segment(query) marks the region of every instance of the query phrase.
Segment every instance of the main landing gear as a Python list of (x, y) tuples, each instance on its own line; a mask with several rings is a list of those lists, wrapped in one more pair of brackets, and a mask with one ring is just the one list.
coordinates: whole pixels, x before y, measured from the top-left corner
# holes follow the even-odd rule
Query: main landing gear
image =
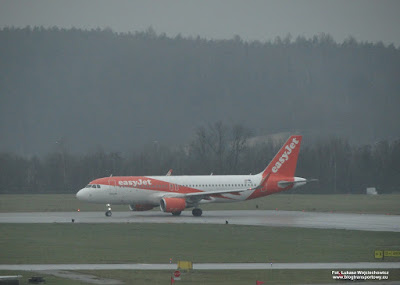
[(110, 217), (112, 216), (112, 212), (111, 205), (110, 204), (106, 204), (107, 210), (105, 213), (105, 216)]
[[(200, 217), (202, 214), (202, 210), (199, 208), (194, 208), (192, 211), (192, 215), (196, 217)], [(181, 211), (176, 211), (178, 212), (172, 212), (172, 215), (175, 216), (179, 216), (181, 215)]]
[(200, 217), (202, 214), (202, 210), (199, 208), (194, 208), (192, 211), (192, 215), (196, 217)]

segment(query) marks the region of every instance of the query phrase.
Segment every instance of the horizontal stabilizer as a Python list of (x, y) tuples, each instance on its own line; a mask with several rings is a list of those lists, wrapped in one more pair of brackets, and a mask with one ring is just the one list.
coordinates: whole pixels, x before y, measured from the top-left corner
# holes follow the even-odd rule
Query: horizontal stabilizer
[(316, 182), (319, 180), (317, 179), (309, 179), (297, 178), (297, 180), (293, 181), (280, 181), (278, 182), (278, 186), (281, 188), (285, 188), (289, 186), (295, 186), (293, 185), (299, 186), (299, 184), (302, 185), (304, 185), (311, 182)]

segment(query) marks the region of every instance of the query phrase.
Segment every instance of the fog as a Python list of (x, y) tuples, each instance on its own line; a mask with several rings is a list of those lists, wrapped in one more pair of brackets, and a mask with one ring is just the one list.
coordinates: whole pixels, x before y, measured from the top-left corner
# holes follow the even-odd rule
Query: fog
[(71, 152), (86, 152), (95, 148), (113, 151), (128, 152), (149, 143), (184, 145), (190, 141), (198, 126), (219, 121), (229, 124), (240, 124), (250, 129), (255, 137), (279, 133), (300, 133), (308, 137), (341, 137), (357, 145), (398, 138), (400, 131), (399, 95), (400, 50), (391, 45), (386, 46), (381, 43), (361, 43), (352, 37), (339, 44), (328, 33), (312, 37), (280, 38), (265, 42), (243, 40), (238, 36), (228, 40), (208, 40), (200, 38), (168, 37), (164, 34), (158, 34), (152, 29), (131, 34), (118, 34), (109, 30), (48, 29), (37, 27), (33, 28), (3, 28), (0, 33), (0, 56), (1, 65), (0, 74), (0, 130), (3, 135), (0, 144), (0, 150), (15, 152), (24, 155), (44, 154), (59, 148), (60, 141)]
[(0, 18), (0, 129), (2, 136), (0, 151), (8, 151), (23, 155), (41, 155), (59, 149), (60, 143), (71, 152), (86, 152), (95, 148), (128, 153), (149, 144), (185, 145), (191, 141), (197, 127), (221, 121), (231, 126), (238, 123), (251, 130), (253, 136), (266, 136), (278, 133), (301, 133), (308, 137), (339, 137), (355, 144), (368, 144), (383, 140), (393, 140), (399, 137), (399, 48), (400, 38), (398, 1), (253, 1), (249, 3), (241, 1), (176, 1), (160, 2), (138, 1), (1, 1)]
[(169, 36), (174, 37), (178, 34), (185, 36), (199, 36), (209, 39), (231, 39), (235, 34), (246, 40), (273, 40), (276, 36), (285, 37), (288, 33), (295, 37), (300, 36), (311, 37), (320, 33), (329, 33), (336, 41), (341, 42), (350, 35), (361, 41), (377, 42), (381, 41), (386, 44), (394, 43), (396, 47), (400, 45), (400, 35), (398, 11), (400, 10), (400, 3), (395, 0), (384, 0), (380, 1), (370, 0), (346, 0), (324, 1), (312, 0), (284, 1), (280, 0), (256, 1), (225, 0), (185, 1), (176, 0), (164, 1), (140, 1), (136, 0), (110, 1), (105, 0), (91, 1), (53, 1), (49, 0), (23, 1), (2, 0), (0, 12), (0, 27), (11, 26), (19, 27), (34, 26), (91, 29), (108, 27), (117, 32), (127, 32), (142, 31), (152, 26), (157, 33), (165, 33)]

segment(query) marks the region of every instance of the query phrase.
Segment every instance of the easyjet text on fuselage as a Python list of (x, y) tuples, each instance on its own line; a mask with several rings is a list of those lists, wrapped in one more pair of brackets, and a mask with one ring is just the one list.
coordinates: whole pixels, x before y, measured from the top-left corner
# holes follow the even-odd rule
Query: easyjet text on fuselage
[(152, 185), (152, 183), (150, 179), (138, 179), (136, 180), (130, 180), (120, 181), (117, 183), (121, 186), (132, 186), (134, 187), (144, 185)]

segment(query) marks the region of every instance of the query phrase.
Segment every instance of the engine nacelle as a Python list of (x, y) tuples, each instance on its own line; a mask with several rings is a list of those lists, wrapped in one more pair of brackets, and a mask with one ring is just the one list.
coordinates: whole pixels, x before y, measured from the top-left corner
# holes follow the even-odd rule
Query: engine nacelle
[(152, 209), (156, 206), (153, 205), (145, 204), (144, 205), (138, 204), (130, 204), (129, 207), (131, 211), (147, 211)]
[(186, 203), (185, 199), (181, 198), (162, 198), (160, 201), (160, 208), (163, 212), (167, 212), (170, 213), (183, 211), (186, 207)]

